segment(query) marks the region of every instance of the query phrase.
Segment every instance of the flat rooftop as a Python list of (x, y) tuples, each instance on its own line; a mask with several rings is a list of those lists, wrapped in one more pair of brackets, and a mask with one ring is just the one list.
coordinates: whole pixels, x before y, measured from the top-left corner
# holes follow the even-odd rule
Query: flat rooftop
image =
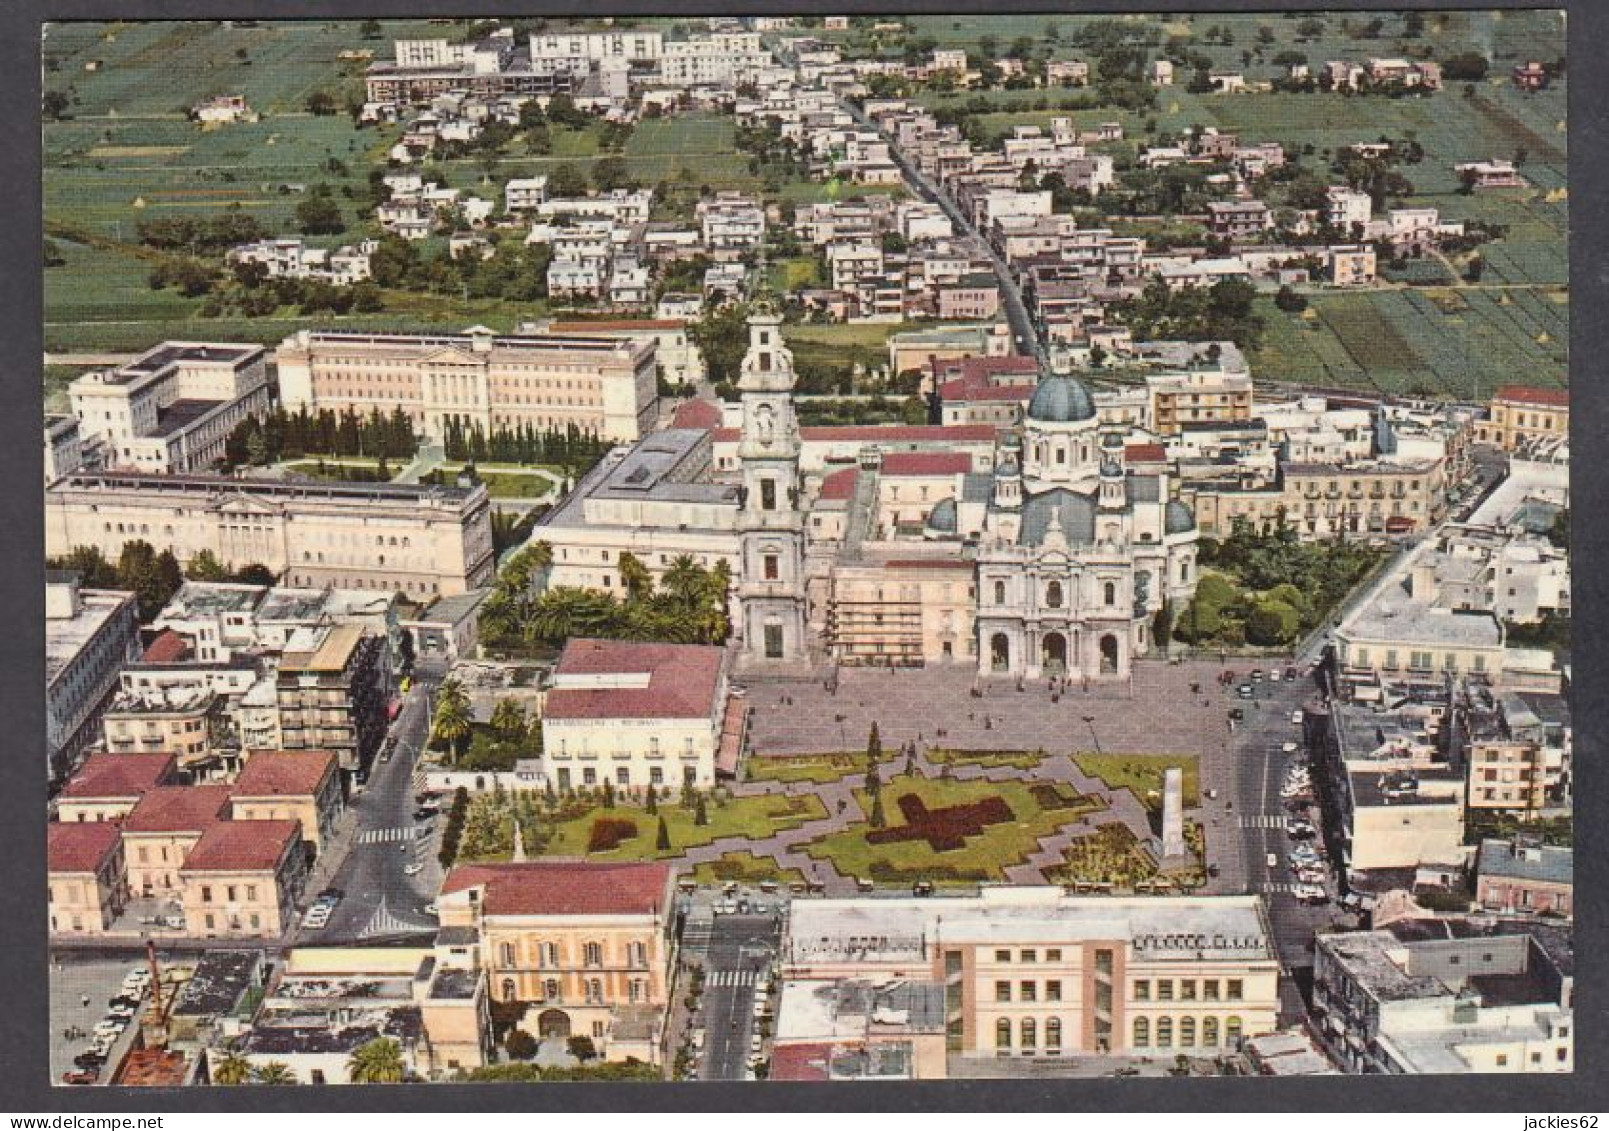
[(1403, 587), (1401, 571), (1391, 578), (1343, 624), (1340, 634), (1359, 641), (1395, 643), (1400, 645), (1425, 644), (1437, 647), (1499, 648), (1503, 641), (1502, 626), (1490, 612), (1454, 611), (1411, 598)]
[(148, 435), (158, 438), (170, 437), (183, 431), (212, 412), (229, 403), (221, 400), (191, 398), (177, 400), (159, 411), (156, 426)]
[(77, 614), (70, 618), (45, 617), (46, 650), (46, 682), (51, 683), (81, 651), (110, 623), (124, 604), (133, 600), (133, 594), (111, 591), (79, 590), (80, 608)]

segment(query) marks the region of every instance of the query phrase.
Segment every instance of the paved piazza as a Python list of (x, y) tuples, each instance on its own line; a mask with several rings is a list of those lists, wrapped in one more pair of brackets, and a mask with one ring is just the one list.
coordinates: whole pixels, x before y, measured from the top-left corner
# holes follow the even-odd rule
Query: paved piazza
[[(971, 750), (1044, 750), (1051, 754), (1091, 750), (1123, 754), (1197, 754), (1203, 757), (1203, 780), (1212, 751), (1221, 751), (1229, 735), (1225, 700), (1216, 680), (1226, 665), (1215, 661), (1166, 662), (1136, 661), (1132, 680), (1052, 691), (1046, 681), (989, 680), (964, 667), (883, 670), (868, 668), (841, 668), (835, 693), (819, 681), (749, 682), (751, 714), (749, 749), (753, 757), (864, 750), (871, 723), (877, 722), (885, 751), (913, 741), (923, 747)], [(1241, 672), (1252, 664), (1242, 660)]]

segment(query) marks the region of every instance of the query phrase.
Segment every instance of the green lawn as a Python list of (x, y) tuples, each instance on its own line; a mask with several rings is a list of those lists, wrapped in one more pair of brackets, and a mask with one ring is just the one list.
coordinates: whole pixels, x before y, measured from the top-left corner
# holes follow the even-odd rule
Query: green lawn
[(734, 882), (749, 884), (767, 881), (789, 884), (806, 882), (804, 876), (797, 869), (782, 868), (771, 858), (742, 851), (726, 853), (714, 861), (696, 865), (691, 872), (691, 878), (702, 884)]
[(1073, 755), (1074, 761), (1085, 774), (1098, 778), (1112, 790), (1128, 788), (1149, 808), (1160, 809), (1165, 769), (1176, 766), (1183, 769), (1183, 802), (1187, 808), (1199, 805), (1199, 760), (1196, 756), (1096, 754), (1084, 752)]
[[(624, 842), (612, 852), (594, 854), (589, 858), (607, 860), (673, 859), (682, 855), (687, 849), (726, 837), (741, 836), (759, 840), (778, 832), (827, 815), (821, 800), (811, 796), (794, 798), (759, 797), (736, 799), (725, 803), (707, 802), (708, 825), (695, 825), (695, 812), (671, 801), (660, 802), (658, 816), (649, 814), (641, 807), (622, 802), (610, 811), (599, 805), (558, 825), (544, 852), (550, 855), (585, 856), (593, 822), (600, 818), (628, 819), (637, 823), (638, 836)], [(665, 817), (672, 849), (662, 852), (655, 848), (658, 817)]]
[(1043, 751), (998, 751), (934, 749), (928, 751), (928, 758), (936, 763), (955, 765), (979, 765), (985, 767), (1007, 766), (1025, 770), (1036, 769), (1048, 755)]
[(746, 762), (746, 781), (810, 782), (835, 782), (852, 773), (865, 773), (866, 757), (863, 752), (780, 757), (750, 755)]
[[(902, 795), (914, 793), (931, 809), (977, 803), (997, 795), (1006, 803), (1016, 820), (986, 826), (960, 850), (936, 853), (925, 839), (874, 844), (867, 840), (870, 824), (858, 823), (839, 833), (820, 838), (805, 846), (805, 851), (818, 859), (831, 860), (840, 872), (859, 878), (896, 884), (924, 878), (943, 883), (967, 883), (1004, 879), (1004, 868), (1019, 863), (1037, 848), (1037, 839), (1105, 804), (1098, 798), (1074, 798), (1065, 787), (1046, 783), (1040, 787), (1058, 790), (1067, 807), (1045, 809), (1034, 796), (1032, 783), (1013, 781), (997, 783), (934, 780), (898, 775), (881, 788), (889, 828), (904, 823), (897, 802)], [(869, 814), (872, 803), (863, 789), (856, 796)]]

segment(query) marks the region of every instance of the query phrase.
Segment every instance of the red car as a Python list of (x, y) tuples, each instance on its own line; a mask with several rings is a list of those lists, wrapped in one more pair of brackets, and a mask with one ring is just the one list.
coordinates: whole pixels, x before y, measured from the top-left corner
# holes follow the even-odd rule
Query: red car
[(93, 1085), (99, 1078), (99, 1069), (86, 1069), (70, 1070), (64, 1073), (62, 1077), (63, 1083), (69, 1085)]

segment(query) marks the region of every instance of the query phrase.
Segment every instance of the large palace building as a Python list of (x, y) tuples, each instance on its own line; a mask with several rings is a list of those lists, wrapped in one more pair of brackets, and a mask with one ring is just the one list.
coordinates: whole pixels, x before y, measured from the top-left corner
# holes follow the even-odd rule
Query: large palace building
[(198, 475), (182, 476), (77, 472), (56, 481), (45, 492), (46, 551), (61, 556), (80, 546), (95, 546), (114, 562), (127, 542), (142, 539), (171, 550), (183, 565), (204, 550), (236, 568), (260, 563), (294, 587), (326, 586), (400, 592), (415, 600), (458, 594), (488, 583), (494, 570), (488, 496), (484, 485), (471, 488), (385, 484), (294, 483)]
[[(1147, 453), (1156, 445), (1131, 445), (1128, 424), (1103, 418), (1088, 387), (1069, 375), (1042, 376), (1018, 426), (1001, 431), (990, 444), (988, 426), (836, 428), (830, 445), (795, 422), (793, 364), (776, 316), (763, 308), (750, 319), (751, 342), (740, 373), (741, 426), (732, 437), (714, 424), (720, 414), (677, 413), (678, 426), (612, 453), (532, 535), (554, 549), (549, 583), (619, 591), (620, 556), (631, 553), (657, 577), (678, 554), (734, 567), (732, 610), (741, 668), (820, 661), (872, 665), (963, 664), (989, 678), (1127, 679), (1132, 660), (1153, 649), (1152, 625), (1166, 602), (1182, 608), (1195, 592), (1197, 526), (1192, 510), (1176, 499), (1165, 461)], [(730, 460), (711, 459), (710, 440), (734, 447)]]
[(449, 419), (492, 432), (529, 426), (537, 430), (576, 428), (612, 441), (633, 442), (650, 429), (657, 413), (657, 353), (653, 341), (602, 336), (559, 335), (500, 335), (475, 330), (459, 335), (399, 335), (301, 331), (282, 342), (276, 351), (280, 398), (287, 408), (354, 410), (365, 417), (375, 408), (387, 415), (399, 406), (423, 432), (440, 438)]

